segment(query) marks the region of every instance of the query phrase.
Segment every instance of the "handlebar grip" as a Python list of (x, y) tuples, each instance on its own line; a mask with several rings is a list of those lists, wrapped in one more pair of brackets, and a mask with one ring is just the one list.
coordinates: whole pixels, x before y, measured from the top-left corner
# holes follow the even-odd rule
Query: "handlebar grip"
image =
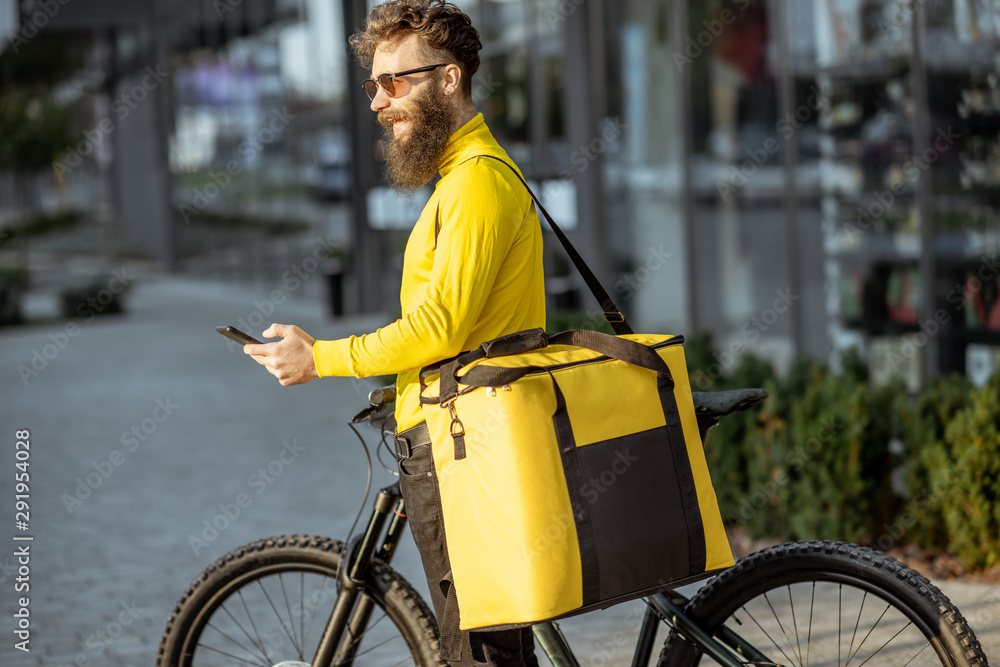
[(396, 389), (394, 385), (389, 385), (391, 386), (384, 387), (370, 391), (368, 398), (372, 406), (380, 407), (394, 401), (396, 397)]

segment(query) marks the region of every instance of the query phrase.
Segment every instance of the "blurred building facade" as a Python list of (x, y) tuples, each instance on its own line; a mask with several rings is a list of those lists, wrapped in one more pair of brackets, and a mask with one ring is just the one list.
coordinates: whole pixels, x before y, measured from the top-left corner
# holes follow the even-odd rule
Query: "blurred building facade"
[[(720, 367), (729, 369), (746, 353), (765, 356), (783, 368), (805, 355), (835, 362), (840, 350), (861, 347), (876, 378), (901, 373), (914, 387), (930, 374), (957, 371), (980, 379), (1000, 366), (1000, 267), (1000, 4), (990, 0), (460, 0), (483, 36), (482, 67), (474, 80), (473, 99), (495, 132), (638, 330), (714, 333)], [(90, 125), (115, 121), (113, 159), (88, 158), (76, 178), (98, 174), (121, 224), (150, 253), (179, 270), (225, 273), (228, 251), (249, 220), (302, 224), (308, 237), (349, 248), (343, 260), (348, 309), (382, 308), (395, 297), (402, 244), (423, 198), (396, 198), (382, 180), (376, 127), (358, 83), (368, 74), (349, 62), (344, 35), (361, 24), (370, 2), (309, 0), (75, 0), (61, 5), (44, 29), (92, 31), (94, 79), (103, 82)], [(553, 237), (546, 237), (550, 309), (574, 308), (591, 318), (597, 309)], [(301, 247), (273, 259), (279, 286)], [(22, 28), (44, 3), (21, 2)], [(265, 255), (282, 242), (264, 234), (256, 248)], [(316, 264), (301, 278), (335, 271)]]
[(574, 232), (589, 257), (602, 257), (597, 270), (639, 329), (714, 332), (719, 365), (728, 369), (749, 351), (785, 367), (803, 354), (834, 362), (850, 346), (863, 350), (875, 379), (901, 374), (913, 389), (929, 374), (960, 371), (980, 382), (998, 368), (1000, 337), (997, 259), (1000, 241), (1000, 4), (977, 0), (758, 0), (577, 2), (575, 0), (469, 4), (491, 45), (484, 55), (485, 82), (499, 82), (482, 107), (544, 191), (575, 190), (564, 208), (578, 225)]

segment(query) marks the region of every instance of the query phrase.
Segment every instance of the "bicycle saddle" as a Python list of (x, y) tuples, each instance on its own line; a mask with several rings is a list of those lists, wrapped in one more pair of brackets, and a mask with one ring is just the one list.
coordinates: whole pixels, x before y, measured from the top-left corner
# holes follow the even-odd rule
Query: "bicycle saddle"
[(767, 398), (769, 394), (766, 390), (758, 388), (747, 388), (734, 390), (709, 392), (692, 392), (693, 401), (696, 408), (696, 413), (710, 417), (717, 418), (739, 411), (745, 410)]

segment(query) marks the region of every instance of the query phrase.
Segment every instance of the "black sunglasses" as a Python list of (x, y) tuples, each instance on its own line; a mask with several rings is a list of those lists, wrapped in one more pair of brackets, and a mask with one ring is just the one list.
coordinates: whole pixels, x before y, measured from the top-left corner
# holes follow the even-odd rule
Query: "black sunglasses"
[(374, 100), (380, 86), (385, 90), (389, 97), (395, 97), (397, 93), (395, 85), (395, 78), (407, 75), (430, 71), (442, 66), (446, 66), (446, 62), (434, 65), (417, 68), (395, 73), (385, 73), (381, 74), (375, 79), (368, 79), (362, 82), (363, 89), (368, 96), (370, 100)]

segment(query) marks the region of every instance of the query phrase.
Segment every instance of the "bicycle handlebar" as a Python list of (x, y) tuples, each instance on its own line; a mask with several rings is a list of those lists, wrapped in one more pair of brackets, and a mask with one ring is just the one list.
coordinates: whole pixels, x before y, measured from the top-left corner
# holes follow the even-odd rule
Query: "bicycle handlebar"
[(396, 397), (396, 389), (394, 384), (371, 391), (369, 394), (368, 398), (371, 405), (375, 407), (381, 407), (394, 401)]

